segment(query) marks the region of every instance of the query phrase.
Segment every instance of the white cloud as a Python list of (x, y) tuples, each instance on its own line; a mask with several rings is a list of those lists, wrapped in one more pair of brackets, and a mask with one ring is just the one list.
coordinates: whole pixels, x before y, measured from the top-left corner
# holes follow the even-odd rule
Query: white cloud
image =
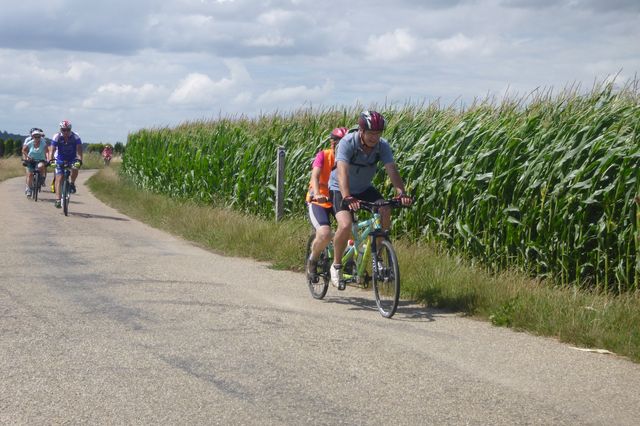
[(476, 44), (473, 39), (467, 37), (463, 34), (459, 33), (454, 36), (446, 39), (436, 42), (436, 46), (441, 53), (450, 54), (456, 54), (474, 48)]
[(15, 104), (14, 109), (17, 110), (24, 110), (28, 109), (31, 105), (29, 102), (25, 101), (19, 101)]
[(289, 38), (276, 35), (274, 36), (262, 36), (254, 38), (249, 39), (245, 44), (248, 46), (263, 47), (291, 47), (294, 43), (294, 39)]
[(295, 14), (293, 12), (284, 10), (274, 10), (261, 14), (258, 18), (258, 22), (266, 25), (275, 26), (279, 26), (295, 18)]
[(82, 102), (83, 108), (133, 108), (141, 105), (158, 101), (166, 95), (166, 90), (162, 87), (147, 83), (139, 87), (127, 84), (108, 83), (100, 86), (92, 96)]
[(324, 85), (310, 88), (303, 85), (270, 90), (263, 93), (257, 98), (257, 103), (261, 105), (277, 105), (281, 103), (292, 103), (297, 105), (301, 105), (309, 101), (323, 101), (330, 94), (334, 87), (334, 85), (331, 81), (327, 81)]
[(83, 77), (86, 72), (95, 68), (92, 64), (85, 61), (72, 61), (69, 66), (69, 70), (64, 74), (74, 80), (78, 80)]
[(375, 60), (391, 61), (399, 59), (409, 55), (415, 51), (417, 46), (417, 40), (405, 29), (396, 29), (395, 31), (384, 34), (380, 36), (370, 36), (366, 48), (366, 53), (369, 58)]
[(221, 79), (217, 81), (212, 80), (208, 75), (200, 73), (191, 73), (180, 82), (178, 86), (169, 97), (169, 102), (176, 104), (189, 105), (193, 106), (200, 105), (206, 105), (217, 99), (221, 96), (229, 94), (238, 87), (250, 81), (250, 77), (247, 71), (243, 65), (237, 62), (227, 61), (227, 65), (230, 71), (230, 77)]

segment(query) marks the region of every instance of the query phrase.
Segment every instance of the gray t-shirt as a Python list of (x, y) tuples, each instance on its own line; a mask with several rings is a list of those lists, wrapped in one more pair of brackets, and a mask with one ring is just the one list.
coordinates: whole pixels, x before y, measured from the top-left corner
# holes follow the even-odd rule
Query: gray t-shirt
[[(382, 138), (371, 153), (367, 154), (362, 150), (359, 132), (353, 132), (345, 136), (339, 143), (336, 153), (336, 164), (341, 161), (349, 164), (349, 189), (351, 194), (357, 194), (362, 192), (371, 186), (372, 181), (378, 169), (378, 161), (385, 165), (394, 162), (392, 149), (387, 141)], [(337, 175), (337, 169), (334, 169), (330, 175), (329, 186), (330, 190), (339, 190)]]

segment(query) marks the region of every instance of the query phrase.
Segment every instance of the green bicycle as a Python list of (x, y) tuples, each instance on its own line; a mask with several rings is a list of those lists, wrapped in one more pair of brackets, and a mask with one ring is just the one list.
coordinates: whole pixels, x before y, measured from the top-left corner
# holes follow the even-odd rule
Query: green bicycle
[[(367, 289), (372, 281), (377, 308), (383, 317), (390, 318), (394, 315), (398, 307), (400, 291), (400, 274), (397, 256), (388, 235), (388, 232), (382, 229), (379, 209), (386, 206), (401, 207), (400, 200), (383, 200), (373, 203), (360, 200), (361, 209), (369, 212), (373, 215), (367, 220), (359, 221), (354, 217), (352, 232), (355, 240), (350, 240), (342, 259), (343, 277), (345, 284), (363, 289)], [(331, 242), (321, 253), (317, 263), (317, 267), (315, 277), (307, 276), (308, 286), (312, 296), (317, 299), (322, 299), (326, 294), (330, 280), (330, 274), (329, 269), (333, 261), (333, 246)], [(307, 244), (305, 263), (308, 262), (312, 242), (316, 234), (312, 233)]]

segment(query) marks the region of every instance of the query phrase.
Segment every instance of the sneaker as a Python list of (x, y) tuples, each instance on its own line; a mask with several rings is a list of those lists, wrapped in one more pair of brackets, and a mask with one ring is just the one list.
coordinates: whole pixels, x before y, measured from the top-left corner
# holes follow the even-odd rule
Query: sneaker
[(31, 189), (29, 189), (26, 191), (26, 195), (28, 198), (32, 197), (33, 193)]
[(56, 208), (60, 208), (62, 207), (61, 204), (61, 200), (56, 200), (55, 202), (55, 206)]
[(315, 283), (319, 282), (319, 278), (317, 272), (317, 260), (308, 259), (307, 264), (307, 278), (310, 282)]
[(331, 284), (339, 290), (344, 290), (345, 288), (345, 284), (343, 280), (342, 279), (342, 271), (341, 266), (337, 267), (333, 264), (332, 264), (330, 268)]
[(70, 193), (75, 194), (76, 192), (76, 188), (74, 183), (70, 183)]

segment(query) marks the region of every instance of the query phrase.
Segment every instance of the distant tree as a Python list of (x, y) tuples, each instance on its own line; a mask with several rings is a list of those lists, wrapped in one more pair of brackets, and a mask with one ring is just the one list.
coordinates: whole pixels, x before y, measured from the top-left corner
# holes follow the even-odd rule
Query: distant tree
[(18, 140), (14, 140), (14, 151), (15, 155), (20, 156), (22, 155), (22, 144), (23, 142)]
[(125, 147), (124, 149), (124, 144), (121, 142), (116, 142), (114, 146), (114, 153), (120, 155), (124, 153)]

